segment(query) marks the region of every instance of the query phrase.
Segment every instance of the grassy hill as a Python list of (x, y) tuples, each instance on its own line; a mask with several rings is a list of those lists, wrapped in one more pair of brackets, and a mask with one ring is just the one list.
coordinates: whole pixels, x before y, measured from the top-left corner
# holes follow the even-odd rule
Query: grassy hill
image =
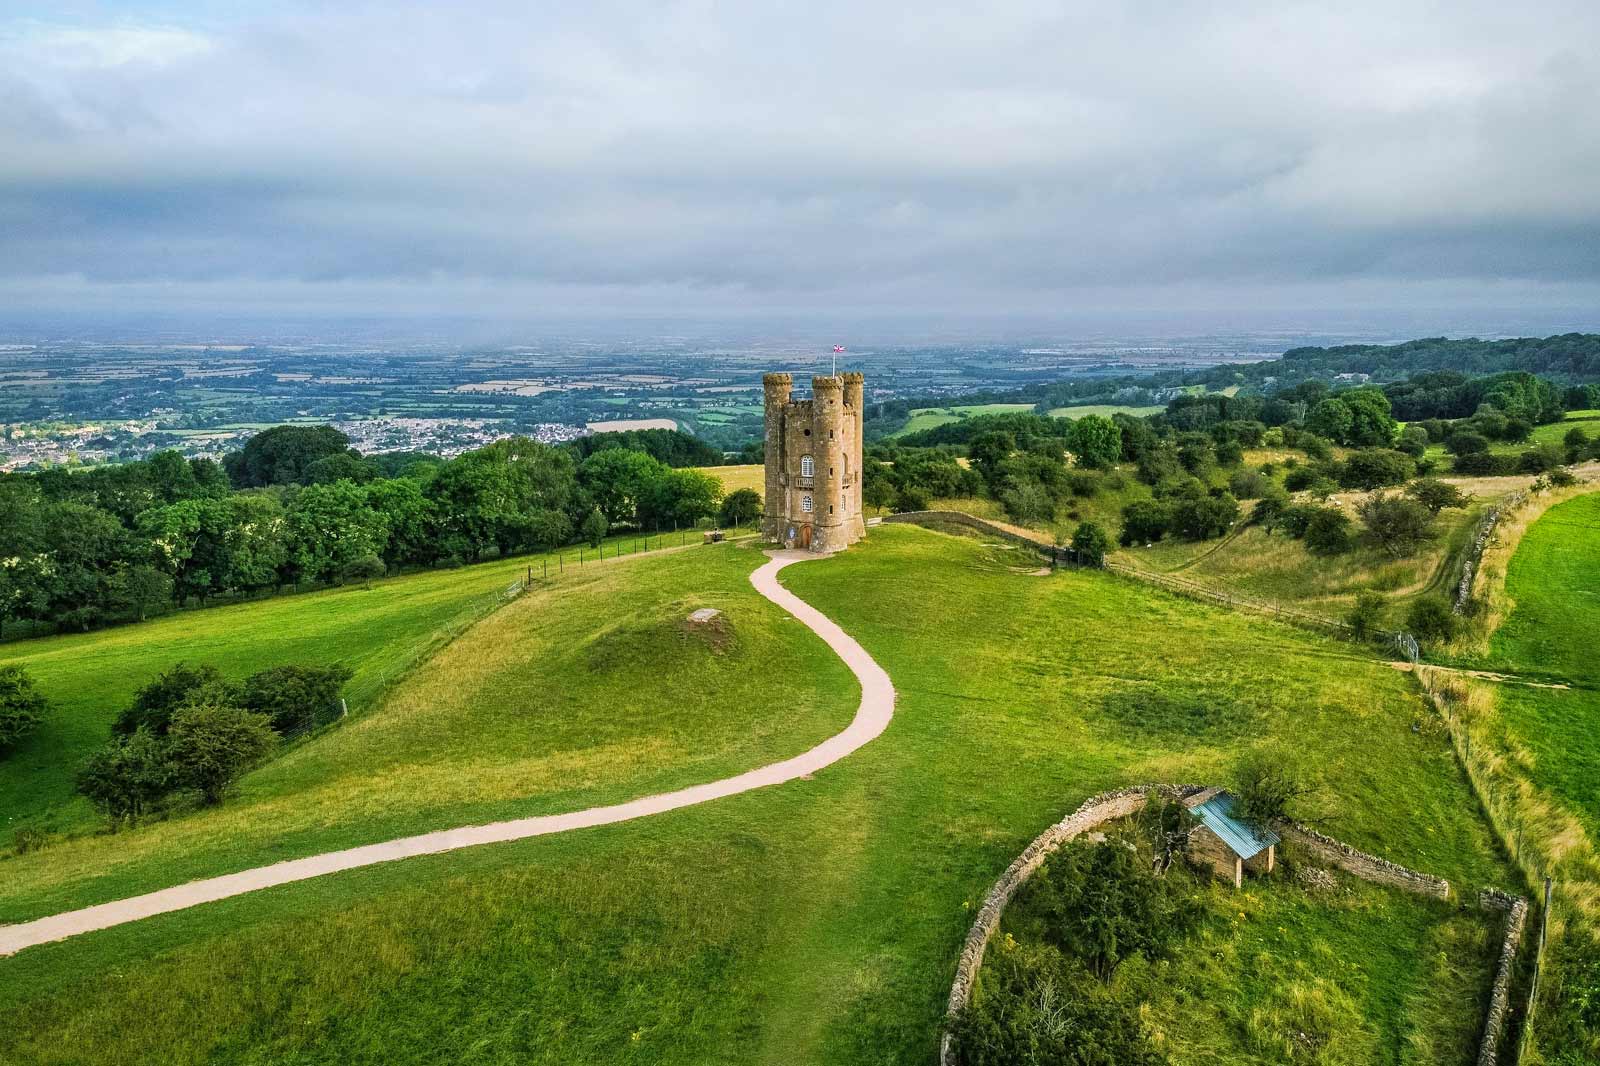
[[(1091, 793), (1135, 781), (1218, 779), (1245, 748), (1284, 743), (1319, 768), (1325, 783), (1315, 805), (1328, 830), (1359, 846), (1452, 879), (1463, 891), (1510, 877), (1451, 755), (1406, 678), (1329, 640), (1186, 601), (1101, 573), (1017, 574), (1010, 553), (914, 528), (882, 527), (860, 549), (785, 572), (786, 584), (841, 623), (886, 667), (900, 692), (894, 723), (868, 747), (809, 779), (630, 824), (404, 861), (296, 884), (29, 950), (0, 964), (0, 1062), (866, 1063), (931, 1061), (950, 974), (975, 901), (1027, 840)], [(706, 777), (802, 748), (840, 725), (854, 707), (854, 685), (809, 632), (745, 599), (758, 554), (735, 546), (639, 559), (517, 600), (401, 683), (380, 710), (259, 770), (230, 808), (0, 861), (0, 913), (11, 918), (171, 876), (334, 844), (375, 830), (577, 805)], [(727, 610), (734, 640), (726, 649), (685, 644), (674, 620), (702, 602)], [(1424, 968), (1372, 993), (1385, 1012), (1384, 1034), (1403, 1039)]]

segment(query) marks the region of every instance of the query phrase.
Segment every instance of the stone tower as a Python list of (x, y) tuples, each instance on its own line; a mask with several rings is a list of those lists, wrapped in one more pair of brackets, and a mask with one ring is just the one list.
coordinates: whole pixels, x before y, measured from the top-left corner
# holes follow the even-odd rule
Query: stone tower
[(811, 399), (791, 399), (791, 375), (773, 372), (763, 378), (765, 413), (765, 512), (762, 531), (766, 540), (819, 553), (832, 553), (857, 541), (866, 533), (862, 505), (863, 376), (859, 372), (813, 378)]

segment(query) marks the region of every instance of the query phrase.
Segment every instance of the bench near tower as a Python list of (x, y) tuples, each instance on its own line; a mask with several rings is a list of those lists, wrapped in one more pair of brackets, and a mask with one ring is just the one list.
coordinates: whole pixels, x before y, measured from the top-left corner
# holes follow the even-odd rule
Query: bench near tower
[(765, 427), (765, 504), (762, 535), (769, 541), (824, 554), (842, 549), (865, 536), (865, 524), (862, 503), (863, 374), (857, 373), (814, 377), (811, 399), (791, 400), (792, 378), (787, 372), (764, 375)]

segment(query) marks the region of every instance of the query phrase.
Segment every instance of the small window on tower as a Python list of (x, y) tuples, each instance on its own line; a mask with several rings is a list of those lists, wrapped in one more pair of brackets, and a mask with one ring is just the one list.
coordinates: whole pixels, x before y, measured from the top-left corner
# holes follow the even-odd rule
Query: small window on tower
[(814, 475), (814, 460), (812, 456), (806, 455), (801, 458), (801, 476), (810, 477)]
[(803, 495), (801, 501), (802, 511), (810, 514), (813, 510), (813, 497), (809, 495)]

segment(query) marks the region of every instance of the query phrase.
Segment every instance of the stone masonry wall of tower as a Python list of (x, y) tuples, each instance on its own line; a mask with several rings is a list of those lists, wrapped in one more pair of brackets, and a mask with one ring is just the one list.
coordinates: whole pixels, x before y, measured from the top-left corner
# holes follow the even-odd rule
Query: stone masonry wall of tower
[(788, 374), (775, 373), (764, 376), (765, 428), (765, 504), (763, 526), (764, 539), (823, 554), (842, 549), (864, 537), (865, 523), (862, 505), (863, 376), (858, 373), (813, 378), (811, 399), (791, 399), (792, 380)]

